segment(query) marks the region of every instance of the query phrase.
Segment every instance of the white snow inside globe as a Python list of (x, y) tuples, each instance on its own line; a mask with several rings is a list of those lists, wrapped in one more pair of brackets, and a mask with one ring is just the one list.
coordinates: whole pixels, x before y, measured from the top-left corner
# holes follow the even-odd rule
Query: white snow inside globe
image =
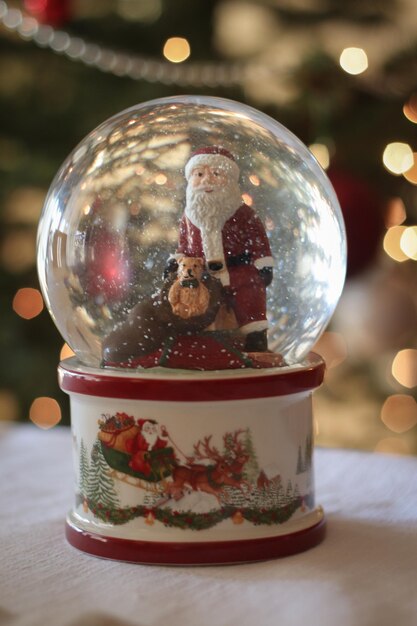
[(145, 369), (157, 367), (203, 370), (278, 367), (302, 363), (328, 323), (342, 291), (346, 265), (346, 245), (343, 221), (337, 198), (323, 170), (302, 142), (278, 122), (251, 107), (225, 99), (201, 96), (183, 96), (155, 100), (134, 106), (105, 121), (79, 144), (62, 165), (47, 196), (38, 231), (38, 270), (44, 298), (58, 329), (83, 365), (97, 367)]

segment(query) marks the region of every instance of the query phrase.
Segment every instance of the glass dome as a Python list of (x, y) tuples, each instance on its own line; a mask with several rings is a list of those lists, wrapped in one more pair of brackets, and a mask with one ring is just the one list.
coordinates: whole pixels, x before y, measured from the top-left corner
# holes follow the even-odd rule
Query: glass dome
[[(89, 134), (66, 159), (52, 184), (44, 206), (38, 233), (38, 270), (42, 292), (53, 319), (66, 342), (84, 365), (99, 366), (107, 359), (112, 366), (146, 366), (160, 362), (141, 358), (172, 350), (178, 336), (200, 337), (198, 366), (190, 362), (190, 369), (205, 369), (202, 359), (207, 338), (223, 339), (217, 346), (221, 354), (225, 337), (240, 338), (242, 355), (266, 349), (257, 347), (256, 339), (267, 333), (267, 351), (281, 355), (284, 364), (301, 363), (326, 326), (341, 294), (346, 268), (346, 246), (343, 219), (333, 188), (312, 154), (292, 133), (273, 119), (248, 106), (220, 98), (185, 95), (146, 102), (115, 115)], [(208, 307), (217, 303), (213, 314), (196, 320), (191, 314), (179, 316), (178, 327), (158, 310), (162, 298), (164, 306), (173, 299), (163, 290), (167, 280), (174, 282), (176, 269), (184, 256), (189, 266), (191, 256), (202, 259), (204, 280), (207, 275)], [(194, 220), (187, 211), (190, 201), (189, 187), (204, 179), (207, 194), (220, 183), (209, 176), (235, 177), (236, 210), (229, 207), (229, 200), (217, 200), (226, 217)], [(118, 358), (113, 343), (130, 344), (130, 335), (122, 330), (139, 326), (142, 340), (150, 344), (139, 354), (125, 345)], [(228, 322), (217, 322), (220, 308), (229, 316)], [(191, 274), (191, 281), (181, 284), (192, 288), (196, 277)], [(251, 350), (245, 340), (256, 337)], [(223, 368), (221, 363), (207, 369)]]

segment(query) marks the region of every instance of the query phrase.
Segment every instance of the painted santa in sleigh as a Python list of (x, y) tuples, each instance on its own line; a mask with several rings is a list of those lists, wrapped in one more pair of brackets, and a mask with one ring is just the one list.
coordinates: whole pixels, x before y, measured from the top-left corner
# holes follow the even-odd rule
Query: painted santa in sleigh
[(284, 364), (282, 358), (268, 351), (266, 305), (266, 290), (273, 277), (273, 261), (269, 241), (263, 224), (252, 208), (243, 202), (239, 181), (239, 168), (233, 155), (226, 149), (214, 145), (197, 150), (185, 165), (185, 175), (187, 182), (185, 211), (180, 221), (177, 251), (168, 260), (161, 289), (149, 299), (140, 301), (122, 322), (108, 335), (103, 344), (103, 365), (129, 368), (162, 366), (198, 370), (233, 369), (251, 367), (271, 367)]
[(118, 413), (114, 416), (103, 416), (99, 423), (98, 437), (104, 457), (115, 477), (131, 485), (154, 491), (167, 499), (180, 500), (187, 491), (201, 491), (220, 498), (225, 487), (233, 487), (243, 491), (250, 491), (250, 485), (243, 477), (243, 468), (250, 458), (240, 438), (244, 430), (238, 430), (232, 433), (226, 433), (223, 438), (224, 450), (222, 454), (211, 442), (211, 436), (207, 436), (194, 444), (192, 456), (185, 455), (175, 444), (164, 426), (160, 426), (156, 420), (144, 418), (136, 420), (125, 413)]

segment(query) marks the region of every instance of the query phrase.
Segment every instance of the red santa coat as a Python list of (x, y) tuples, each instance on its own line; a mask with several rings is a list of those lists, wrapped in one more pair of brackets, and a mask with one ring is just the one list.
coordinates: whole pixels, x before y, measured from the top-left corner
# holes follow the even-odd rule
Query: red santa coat
[[(262, 222), (252, 209), (243, 203), (225, 223), (222, 230), (222, 247), (227, 271), (219, 274), (219, 278), (228, 289), (230, 297), (230, 302), (241, 330), (248, 332), (266, 329), (268, 325), (266, 319), (266, 287), (258, 271), (264, 267), (271, 267), (273, 263), (269, 242)], [(192, 223), (184, 213), (180, 223), (179, 242), (176, 256), (183, 255), (193, 257), (205, 257), (203, 247), (202, 234), (199, 228)], [(218, 259), (205, 259), (209, 261)]]
[(168, 444), (167, 440), (158, 437), (151, 448), (148, 443), (140, 431), (136, 437), (126, 442), (126, 448), (132, 455), (129, 465), (134, 471), (142, 473), (147, 476), (151, 473), (151, 466), (147, 458), (146, 453), (151, 450), (155, 450), (165, 448)]

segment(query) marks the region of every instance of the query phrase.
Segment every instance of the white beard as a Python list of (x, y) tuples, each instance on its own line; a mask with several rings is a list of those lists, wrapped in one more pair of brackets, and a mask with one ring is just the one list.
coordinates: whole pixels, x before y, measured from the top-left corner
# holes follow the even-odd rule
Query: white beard
[(145, 440), (148, 445), (150, 450), (152, 450), (158, 438), (158, 433), (150, 433), (144, 432), (142, 429), (142, 434)]
[(235, 213), (242, 203), (242, 199), (240, 189), (237, 182), (231, 181), (228, 185), (214, 190), (210, 193), (203, 191), (198, 191), (191, 188), (190, 184), (187, 186), (185, 214), (190, 221), (200, 230), (203, 248), (204, 256), (207, 262), (216, 260), (224, 262), (224, 254), (222, 236), (222, 232), (224, 225), (231, 216)]

